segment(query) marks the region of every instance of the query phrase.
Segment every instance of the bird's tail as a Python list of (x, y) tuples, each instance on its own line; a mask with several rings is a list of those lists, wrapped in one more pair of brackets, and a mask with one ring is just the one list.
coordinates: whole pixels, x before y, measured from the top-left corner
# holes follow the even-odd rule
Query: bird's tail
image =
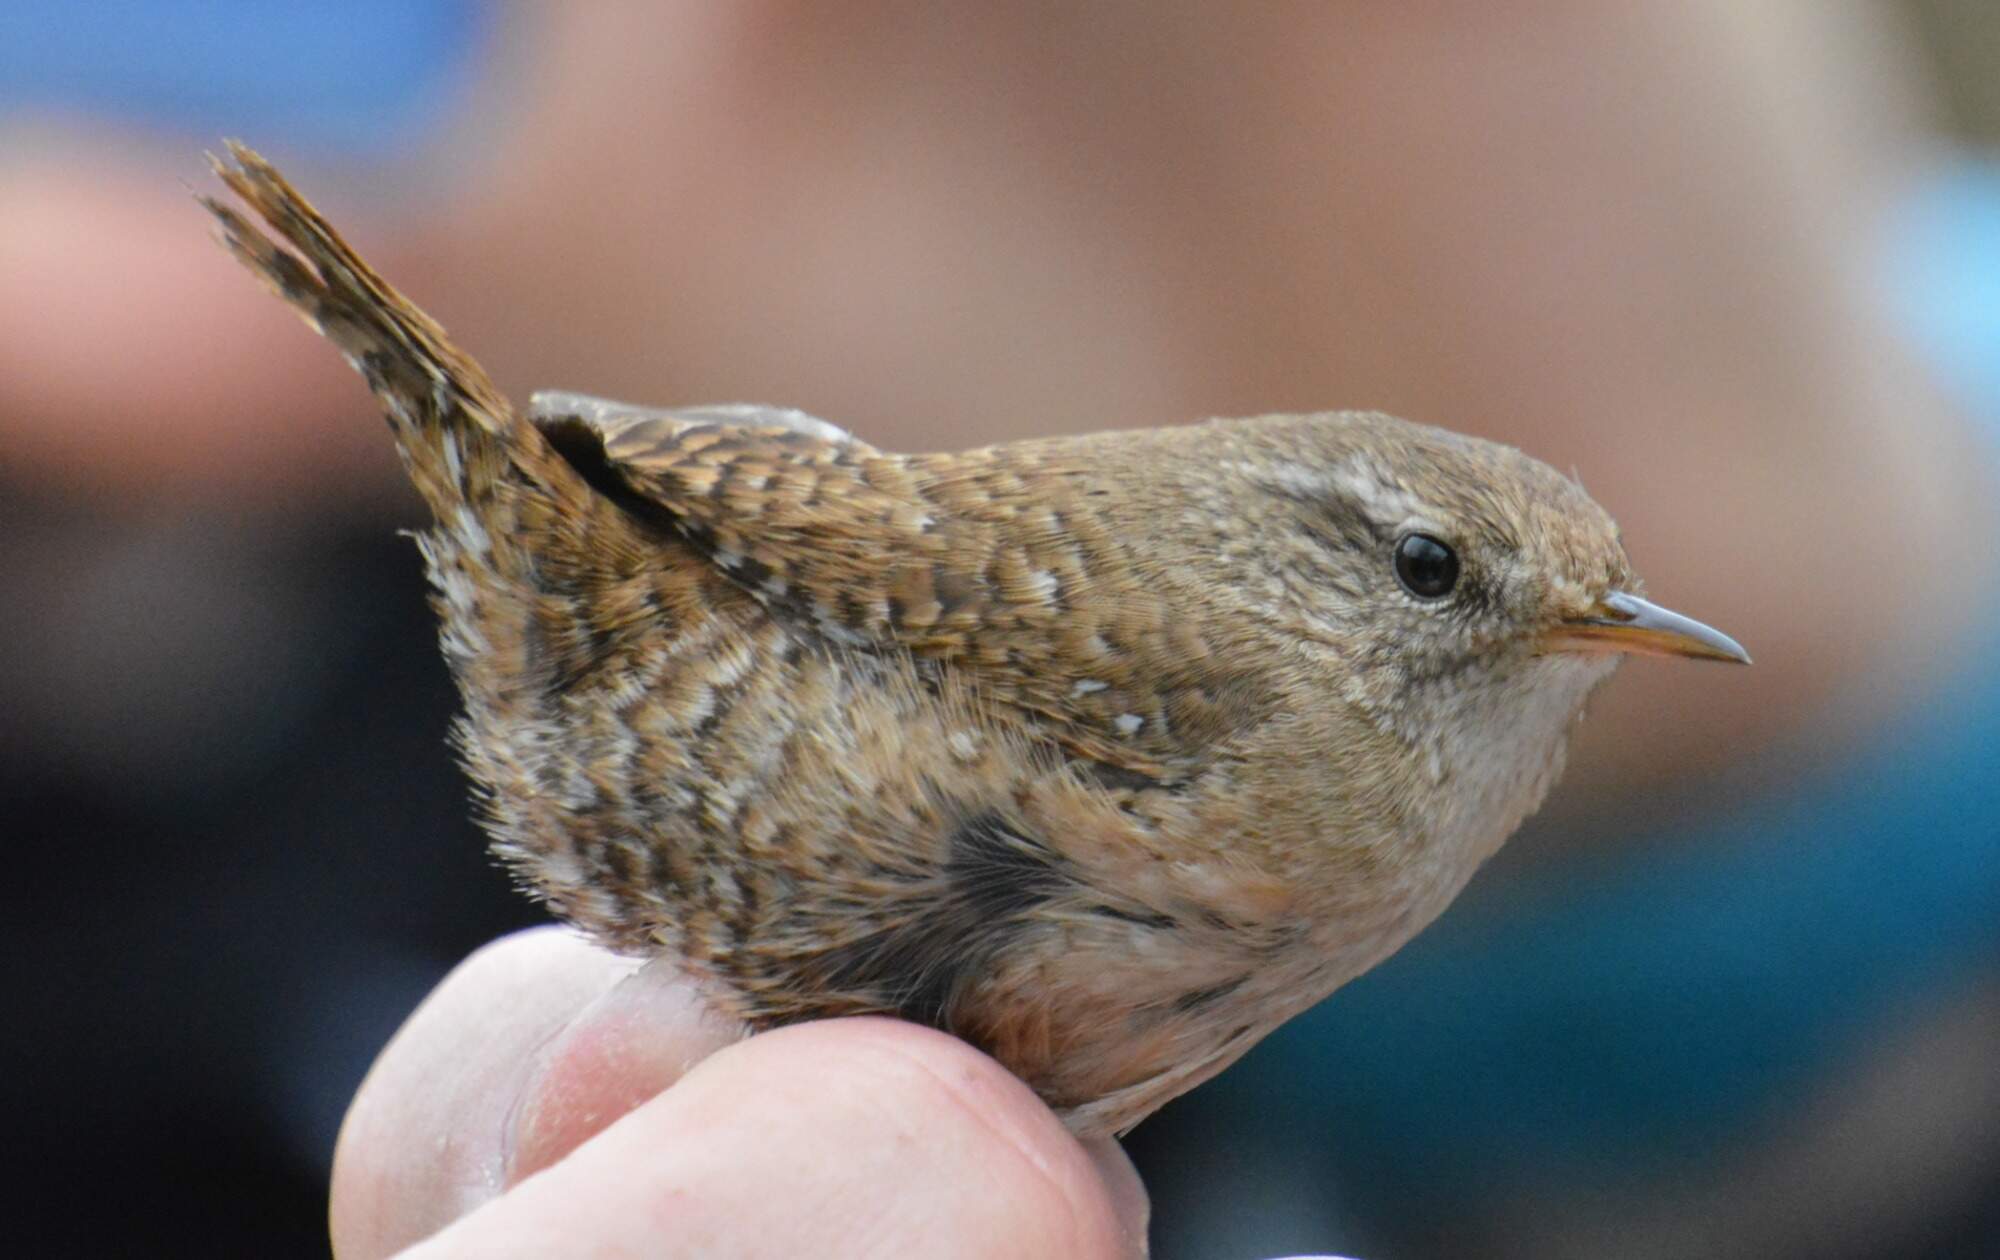
[(461, 512), (486, 509), (499, 484), (525, 475), (561, 495), (574, 478), (532, 424), (521, 418), (476, 362), (455, 347), (438, 324), (377, 275), (268, 161), (242, 143), (229, 141), (226, 157), (211, 155), (213, 170), (271, 230), (297, 253), (288, 251), (237, 210), (213, 197), (199, 198), (219, 222), (221, 242), (312, 326), (339, 347), (382, 402), (412, 478), (441, 525), (449, 528)]
[(436, 527), (416, 536), (434, 589), (443, 649), (467, 703), (467, 724), (460, 738), (474, 778), (491, 790), (523, 773), (497, 745), (470, 732), (511, 730), (519, 722), (521, 698), (550, 677), (572, 672), (595, 651), (580, 602), (599, 580), (603, 563), (631, 551), (631, 533), (531, 421), (517, 412), (477, 364), (448, 341), (442, 328), (373, 272), (269, 162), (239, 143), (228, 144), (228, 157), (211, 159), (218, 175), (289, 250), (245, 215), (214, 198), (204, 197), (228, 249), (345, 354), (366, 379), (385, 411), (411, 478), (431, 509)]

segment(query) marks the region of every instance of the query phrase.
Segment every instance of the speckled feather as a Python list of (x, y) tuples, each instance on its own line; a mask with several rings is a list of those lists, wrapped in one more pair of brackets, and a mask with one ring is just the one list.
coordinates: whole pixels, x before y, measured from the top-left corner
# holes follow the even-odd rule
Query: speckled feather
[[(1470, 615), (1437, 654), (1410, 653), (1410, 637), (1447, 633), (1373, 585), (1385, 510), (1434, 514), (1490, 540), (1495, 590), (1597, 590), (1629, 579), (1609, 521), (1570, 481), (1507, 449), (1369, 414), (1289, 417), (1020, 443), (955, 454), (886, 454), (799, 413), (739, 407), (657, 411), (556, 394), (519, 413), (429, 319), (371, 272), (273, 168), (234, 145), (217, 173), (290, 249), (226, 205), (206, 198), (233, 253), (347, 354), (382, 401), (406, 465), (436, 521), (421, 537), (448, 660), (466, 702), (457, 738), (498, 853), (559, 914), (620, 951), (675, 951), (721, 1009), (757, 1027), (864, 1011), (897, 1014), (951, 1030), (996, 1055), (1085, 1133), (1120, 1131), (1231, 1061), (1277, 1024), (1383, 957), (1433, 917), (1554, 781), (1565, 729), (1603, 667), (1533, 657)], [(1451, 661), (1470, 649), (1504, 656), (1507, 669), (1469, 682)], [(1550, 571), (1508, 576), (1523, 555)]]

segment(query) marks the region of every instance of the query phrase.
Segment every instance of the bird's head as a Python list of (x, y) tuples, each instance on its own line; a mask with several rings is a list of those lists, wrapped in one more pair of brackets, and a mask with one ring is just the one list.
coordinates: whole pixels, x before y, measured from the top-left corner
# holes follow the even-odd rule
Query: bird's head
[(1624, 654), (1640, 653), (1748, 663), (1748, 655), (1732, 638), (1644, 599), (1612, 519), (1574, 480), (1512, 448), (1371, 413), (1335, 413), (1220, 423), (1208, 431), (1223, 438), (1196, 471), (1236, 509), (1207, 515), (1236, 523), (1202, 559), (1236, 575), (1229, 587), (1248, 612), (1294, 643), (1304, 667), (1407, 741), (1428, 747), (1560, 739), (1588, 692)]

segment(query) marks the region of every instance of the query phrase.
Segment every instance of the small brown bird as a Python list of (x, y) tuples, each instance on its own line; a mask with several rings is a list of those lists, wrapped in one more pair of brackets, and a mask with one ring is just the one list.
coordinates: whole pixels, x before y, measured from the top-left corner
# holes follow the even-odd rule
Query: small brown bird
[(672, 951), (724, 1012), (755, 1026), (883, 1012), (949, 1030), (996, 1056), (1086, 1136), (1121, 1131), (1233, 1061), (1266, 1033), (1391, 953), (1435, 917), (1550, 789), (1583, 700), (1625, 651), (1748, 661), (1733, 640), (1641, 599), (1612, 521), (1574, 482), (1512, 449), (1371, 413), (1283, 416), (1008, 444), (955, 454), (891, 455), (797, 411), (744, 405), (651, 410), (571, 394), (539, 393), (522, 415), (432, 321), (376, 276), (268, 163), (237, 144), (215, 170), (291, 249), (207, 197), (228, 248), (346, 353), (379, 398), (435, 525), (419, 539), (466, 713), (455, 732), (499, 855), (564, 918), (621, 952)]

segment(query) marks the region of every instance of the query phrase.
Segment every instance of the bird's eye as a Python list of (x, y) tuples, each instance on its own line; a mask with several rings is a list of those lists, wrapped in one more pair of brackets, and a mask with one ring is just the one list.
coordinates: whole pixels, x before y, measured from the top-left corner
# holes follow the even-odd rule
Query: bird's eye
[(1431, 536), (1419, 533), (1410, 533), (1401, 538), (1396, 546), (1394, 564), (1396, 575), (1407, 591), (1419, 598), (1429, 600), (1442, 598), (1452, 591), (1459, 579), (1460, 565), (1457, 554), (1450, 546)]

